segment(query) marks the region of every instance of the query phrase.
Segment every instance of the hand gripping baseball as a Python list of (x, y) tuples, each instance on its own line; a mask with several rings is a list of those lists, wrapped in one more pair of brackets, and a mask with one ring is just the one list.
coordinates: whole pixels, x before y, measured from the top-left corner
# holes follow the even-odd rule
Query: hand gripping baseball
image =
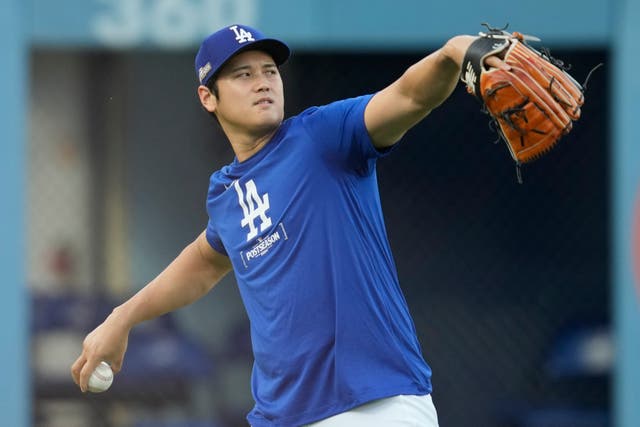
[(88, 390), (90, 377), (103, 361), (107, 362), (115, 373), (119, 372), (121, 368), (128, 341), (129, 328), (121, 324), (112, 314), (100, 325), (89, 334), (84, 340), (82, 352), (74, 363), (71, 368), (71, 374), (74, 381), (80, 388), (84, 392)]

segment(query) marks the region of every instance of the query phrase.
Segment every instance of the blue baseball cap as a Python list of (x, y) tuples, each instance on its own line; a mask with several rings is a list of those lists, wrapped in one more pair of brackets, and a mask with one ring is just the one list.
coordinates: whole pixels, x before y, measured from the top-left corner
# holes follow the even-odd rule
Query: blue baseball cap
[(285, 43), (276, 39), (266, 37), (259, 30), (245, 25), (236, 24), (216, 31), (205, 39), (201, 45), (195, 59), (195, 70), (200, 84), (206, 85), (234, 55), (247, 50), (260, 50), (269, 53), (273, 58), (276, 64), (280, 65), (287, 61), (290, 55), (290, 49)]

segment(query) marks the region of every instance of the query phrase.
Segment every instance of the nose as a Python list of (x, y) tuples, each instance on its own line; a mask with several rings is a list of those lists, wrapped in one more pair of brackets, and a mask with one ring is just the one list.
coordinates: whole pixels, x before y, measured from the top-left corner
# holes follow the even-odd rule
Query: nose
[(268, 79), (267, 76), (261, 75), (257, 78), (256, 85), (256, 91), (259, 92), (266, 92), (270, 91), (270, 84)]

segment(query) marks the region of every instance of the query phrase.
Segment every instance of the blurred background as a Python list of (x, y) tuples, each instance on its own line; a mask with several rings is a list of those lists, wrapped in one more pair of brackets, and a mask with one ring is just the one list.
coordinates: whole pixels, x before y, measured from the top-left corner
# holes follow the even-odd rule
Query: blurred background
[(449, 100), (408, 133), (394, 154), (379, 161), (379, 183), (388, 231), (400, 277), (427, 361), (433, 367), (434, 398), (442, 427), (639, 427), (640, 320), (633, 268), (638, 268), (639, 230), (640, 135), (631, 125), (640, 118), (637, 47), (640, 6), (638, 0), (539, 2), (535, 5), (498, 1), (482, 4), (468, 0), (452, 3), (405, 0), (296, 1), (292, 0), (1, 0), (0, 46), (5, 54), (0, 75), (0, 195), (0, 266), (4, 280), (0, 302), (0, 357), (5, 379), (0, 387), (1, 426), (18, 427), (246, 427), (245, 414), (253, 407), (249, 379), (252, 361), (247, 320), (232, 274), (196, 304), (137, 327), (131, 336), (124, 367), (107, 393), (83, 396), (70, 379), (69, 368), (81, 350), (82, 340), (108, 313), (159, 273), (206, 225), (205, 200), (209, 175), (234, 157), (218, 127), (199, 105), (193, 60), (201, 39), (221, 26), (242, 22), (288, 42), (295, 52), (283, 69), (287, 117), (313, 106), (382, 89), (453, 35), (482, 31), (481, 21), (538, 36), (554, 55), (571, 65), (571, 74), (581, 83), (596, 64), (605, 63), (590, 79), (581, 120), (547, 157), (522, 169), (524, 184), (518, 184), (514, 164), (474, 99), (460, 85)]

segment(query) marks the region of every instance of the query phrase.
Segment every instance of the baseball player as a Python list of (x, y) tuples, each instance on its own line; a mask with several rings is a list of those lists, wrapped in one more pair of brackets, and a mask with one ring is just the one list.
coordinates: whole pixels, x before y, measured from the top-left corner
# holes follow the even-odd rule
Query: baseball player
[[(309, 109), (284, 121), (284, 93), (279, 68), (291, 54), (287, 45), (245, 25), (233, 25), (217, 31), (204, 40), (196, 56), (197, 91), (202, 106), (216, 117), (235, 153), (234, 161), (211, 176), (207, 201), (209, 220), (205, 230), (162, 272), (134, 296), (113, 310), (104, 322), (85, 338), (81, 354), (70, 369), (74, 380), (84, 392), (91, 373), (102, 360), (108, 361), (116, 373), (121, 369), (130, 331), (134, 325), (197, 301), (233, 269), (249, 319), (254, 357), (251, 385), (255, 405), (246, 418), (253, 427), (282, 426), (353, 427), (438, 426), (437, 416), (431, 397), (431, 369), (424, 360), (410, 313), (400, 287), (385, 229), (376, 179), (376, 159), (389, 154), (403, 135), (450, 95), (459, 79), (464, 53), (475, 37), (459, 35), (405, 71), (401, 77), (380, 92)], [(487, 66), (507, 67), (497, 56), (486, 59)]]

